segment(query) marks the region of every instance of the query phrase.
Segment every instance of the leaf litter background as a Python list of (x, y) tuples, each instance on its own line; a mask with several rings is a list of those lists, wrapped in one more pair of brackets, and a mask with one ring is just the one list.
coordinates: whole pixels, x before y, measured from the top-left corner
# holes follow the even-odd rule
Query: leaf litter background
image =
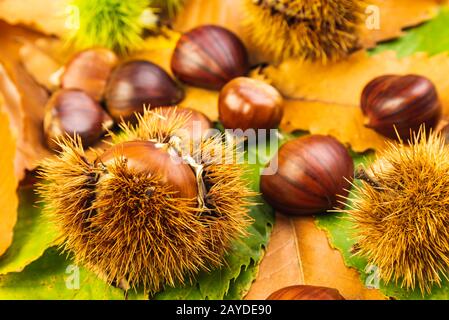
[[(0, 126), (2, 141), (2, 151), (0, 158), (2, 180), (0, 199), (2, 228), (7, 228), (0, 233), (0, 254), (10, 246), (13, 227), (17, 218), (12, 244), (0, 260), (0, 298), (85, 299), (124, 299), (123, 290), (108, 286), (95, 275), (82, 268), (80, 290), (67, 290), (65, 282), (71, 259), (54, 250), (55, 233), (42, 215), (31, 188), (19, 188), (18, 198), (14, 196), (18, 179), (25, 177), (25, 169), (32, 170), (37, 160), (49, 154), (40, 142), (42, 109), (49, 95), (35, 81), (47, 88), (53, 87), (50, 77), (70, 56), (61, 54), (59, 41), (20, 27), (13, 27), (0, 21), (0, 41), (3, 49), (0, 54)], [(362, 37), (363, 46), (373, 48), (378, 41), (401, 36), (399, 40), (379, 45), (369, 52), (362, 51), (355, 54), (348, 61), (326, 67), (294, 61), (287, 61), (278, 66), (271, 66), (253, 74), (277, 86), (288, 99), (282, 128), (287, 131), (303, 130), (318, 133), (332, 134), (359, 152), (382, 148), (383, 140), (377, 134), (363, 128), (358, 102), (361, 89), (366, 82), (378, 74), (415, 72), (427, 75), (437, 84), (447, 115), (449, 111), (449, 83), (447, 79), (449, 60), (445, 52), (449, 50), (449, 9), (438, 10), (437, 1), (374, 0), (386, 17), (394, 15), (396, 19), (382, 19), (380, 31), (367, 32)], [(228, 259), (229, 267), (218, 270), (209, 275), (201, 273), (197, 282), (184, 288), (168, 289), (153, 298), (160, 299), (238, 299), (242, 297), (263, 299), (274, 290), (287, 285), (304, 283), (337, 287), (347, 299), (385, 298), (378, 290), (367, 290), (364, 284), (367, 276), (365, 260), (351, 257), (349, 250), (353, 242), (349, 233), (350, 225), (341, 215), (323, 215), (316, 218), (318, 230), (313, 217), (291, 219), (276, 213), (276, 222), (265, 257), (263, 247), (267, 244), (274, 218), (272, 209), (265, 204), (255, 208), (251, 213), (257, 222), (250, 229), (252, 236), (244, 242), (236, 243)], [(248, 45), (254, 61), (264, 61), (263, 56), (256, 52), (240, 27), (239, 0), (226, 1), (210, 0), (187, 1), (184, 15), (174, 25), (179, 32), (204, 23), (219, 23), (239, 33)], [(12, 23), (20, 22), (32, 25), (49, 34), (61, 29), (64, 20), (57, 15), (53, 19), (42, 19), (48, 13), (29, 9), (35, 0), (19, 1), (4, 0), (0, 5), (0, 17)], [(165, 30), (166, 36), (148, 40), (148, 49), (133, 56), (154, 61), (168, 70), (170, 55), (179, 33)], [(207, 114), (213, 121), (217, 119), (217, 92), (187, 87), (187, 97), (181, 105), (196, 108)], [(387, 296), (406, 299), (421, 298), (420, 293), (407, 293), (393, 286), (381, 286), (380, 291)], [(270, 157), (265, 157), (253, 167), (251, 178), (258, 191), (258, 170)], [(445, 286), (426, 298), (434, 299), (449, 298), (449, 287)], [(355, 162), (370, 162), (371, 155), (354, 154)], [(433, 17), (429, 22), (403, 33), (402, 27), (411, 26)], [(129, 294), (130, 300), (147, 298), (140, 292)], [(294, 79), (285, 74), (305, 75)], [(328, 237), (332, 246), (340, 251), (329, 248)], [(9, 13), (22, 12), (22, 17)]]

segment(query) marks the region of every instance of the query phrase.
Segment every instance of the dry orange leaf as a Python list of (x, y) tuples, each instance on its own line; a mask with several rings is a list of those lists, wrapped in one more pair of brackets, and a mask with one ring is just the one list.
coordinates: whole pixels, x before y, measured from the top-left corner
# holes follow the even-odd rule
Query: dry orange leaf
[(23, 178), (26, 170), (33, 170), (36, 166), (38, 161), (50, 154), (43, 142), (43, 127), (44, 107), (48, 98), (48, 94), (45, 89), (38, 85), (36, 81), (28, 74), (21, 63), (19, 54), (23, 39), (34, 41), (42, 35), (20, 27), (13, 27), (0, 21), (0, 43), (2, 43), (2, 50), (0, 50), (0, 92), (2, 92), (6, 102), (5, 107), (7, 113), (10, 117), (13, 131), (17, 138), (17, 151), (15, 161), (15, 172), (19, 180)]
[(449, 79), (447, 75), (449, 71), (449, 56), (445, 53), (430, 57), (424, 53), (420, 53), (400, 59), (396, 58), (396, 52), (388, 51), (372, 56), (360, 51), (345, 61), (324, 66), (312, 63), (289, 60), (276, 67), (269, 67), (264, 70), (264, 74), (271, 83), (290, 99), (286, 102), (285, 115), (281, 127), (289, 132), (296, 129), (307, 130), (314, 133), (329, 134), (336, 136), (341, 142), (348, 143), (356, 151), (364, 151), (369, 148), (380, 149), (385, 145), (384, 138), (373, 131), (365, 128), (363, 124), (363, 118), (359, 105), (360, 96), (364, 86), (375, 77), (386, 74), (406, 74), (411, 73), (424, 75), (432, 80), (435, 84), (439, 93), (445, 116), (449, 115)]
[(250, 300), (258, 300), (265, 299), (273, 292), (284, 287), (299, 284), (304, 284), (304, 276), (300, 252), (298, 249), (297, 238), (292, 220), (284, 215), (277, 213), (275, 223), (265, 255), (259, 267), (259, 272), (256, 280), (252, 285), (245, 299)]
[[(371, 0), (367, 4), (377, 7), (380, 16), (379, 23), (379, 28), (373, 28), (369, 22), (372, 15), (371, 10), (366, 11), (366, 21), (360, 25), (360, 41), (362, 46), (366, 48), (374, 47), (377, 42), (398, 37), (402, 35), (402, 29), (413, 26), (430, 19), (435, 16), (440, 5), (447, 1), (435, 0), (421, 0), (417, 1), (403, 0)], [(254, 48), (243, 24), (246, 14), (244, 7), (245, 0), (187, 0), (184, 8), (178, 16), (174, 25), (175, 29), (182, 31), (187, 31), (194, 27), (205, 24), (217, 24), (226, 27), (239, 35), (248, 48), (254, 61), (268, 61), (263, 53)], [(391, 19), (392, 15), (395, 19)]]
[(0, 92), (0, 136), (1, 140), (0, 165), (0, 250), (0, 256), (5, 252), (12, 242), (13, 234), (13, 229), (17, 218), (18, 198), (16, 192), (18, 181), (14, 172), (14, 161), (16, 149), (16, 140), (10, 128), (9, 116), (4, 111), (5, 101)]
[(360, 280), (360, 275), (355, 269), (349, 268), (345, 265), (340, 252), (336, 249), (332, 249), (329, 245), (328, 238), (325, 232), (317, 228), (313, 217), (299, 217), (293, 219), (297, 237), (298, 249), (300, 253), (304, 276), (304, 283), (310, 285), (324, 286), (338, 289), (343, 296), (349, 300), (370, 299), (387, 299), (378, 290), (372, 289), (367, 289)]

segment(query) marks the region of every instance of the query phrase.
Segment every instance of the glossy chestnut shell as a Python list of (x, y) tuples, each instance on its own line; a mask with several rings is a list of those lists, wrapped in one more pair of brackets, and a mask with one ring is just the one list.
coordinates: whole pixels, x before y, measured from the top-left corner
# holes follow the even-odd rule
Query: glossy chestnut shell
[(269, 168), (276, 167), (273, 161), (277, 161), (277, 169), (274, 174), (269, 176), (267, 168), (262, 175), (260, 186), (262, 194), (266, 201), (276, 209), (283, 213), (291, 215), (310, 215), (322, 213), (339, 206), (340, 196), (346, 197), (350, 188), (354, 173), (353, 161), (346, 148), (333, 137), (320, 135), (309, 135), (292, 140), (283, 145), (270, 163)]
[(155, 143), (148, 141), (132, 141), (121, 143), (113, 146), (107, 150), (97, 159), (96, 164), (101, 164), (107, 167), (114, 164), (118, 161), (126, 159), (126, 164), (128, 168), (137, 172), (152, 175), (156, 175), (161, 179), (160, 182), (168, 187), (170, 191), (174, 192), (173, 196), (176, 197), (193, 199), (197, 197), (198, 192), (195, 174), (189, 165), (175, 158), (163, 147), (157, 147)]
[(93, 97), (96, 101), (100, 101), (103, 96), (108, 78), (114, 66), (118, 63), (118, 59), (114, 52), (110, 50), (102, 48), (94, 48), (79, 52), (68, 62), (62, 75), (61, 76), (61, 87), (68, 89), (79, 89), (84, 91)]
[(421, 125), (425, 125), (426, 131), (428, 132), (437, 125), (442, 113), (442, 109), (435, 86), (429, 79), (419, 75), (407, 75), (403, 76), (395, 75), (385, 75), (374, 79), (367, 84), (362, 92), (361, 101), (362, 112), (366, 116), (367, 120), (366, 126), (373, 129), (384, 136), (393, 139), (399, 139), (408, 140), (411, 136), (411, 132), (418, 132)]
[(230, 129), (239, 129), (246, 130), (250, 128), (255, 129), (273, 129), (278, 127), (281, 121), (283, 114), (283, 99), (279, 92), (272, 86), (260, 80), (243, 77), (239, 77), (232, 80), (224, 86), (219, 95), (219, 118), (225, 128)]
[(345, 300), (345, 298), (341, 295), (337, 289), (325, 287), (318, 286), (304, 285), (296, 285), (283, 288), (272, 293), (266, 300)]
[(55, 92), (49, 100), (45, 108), (44, 129), (47, 145), (53, 149), (59, 149), (55, 139), (63, 137), (67, 135), (74, 137), (75, 133), (80, 136), (83, 146), (88, 147), (99, 141), (105, 132), (105, 127), (108, 128), (114, 125), (112, 119), (92, 97), (83, 91), (75, 89), (62, 89)]
[(180, 80), (190, 85), (210, 89), (217, 90), (223, 87), (227, 82), (236, 77), (242, 76), (246, 74), (249, 68), (249, 63), (247, 50), (240, 39), (233, 33), (225, 28), (213, 25), (205, 25), (193, 29), (183, 34), (178, 41), (171, 60), (171, 68), (174, 75)]
[(134, 113), (139, 112), (143, 112), (144, 106), (154, 107), (175, 105), (181, 101), (184, 97), (184, 92), (180, 86), (160, 67), (153, 63), (141, 60), (135, 60), (126, 62), (118, 66), (112, 73), (107, 84), (105, 96), (107, 108), (112, 117), (118, 122), (122, 117), (125, 121), (134, 119)]

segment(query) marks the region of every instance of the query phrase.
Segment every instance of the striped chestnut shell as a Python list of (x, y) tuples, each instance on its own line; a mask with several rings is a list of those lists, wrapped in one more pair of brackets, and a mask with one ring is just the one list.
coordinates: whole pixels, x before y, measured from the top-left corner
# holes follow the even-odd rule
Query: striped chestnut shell
[(62, 75), (61, 76), (61, 87), (68, 89), (79, 89), (84, 91), (93, 97), (97, 101), (101, 101), (103, 97), (108, 78), (112, 70), (118, 62), (118, 58), (113, 51), (103, 48), (92, 48), (79, 52), (68, 62)]
[(412, 132), (417, 132), (421, 125), (425, 125), (427, 133), (434, 128), (440, 119), (442, 113), (442, 109), (435, 86), (430, 80), (423, 76), (410, 74), (405, 76), (393, 75), (386, 75), (375, 78), (366, 85), (362, 93), (361, 100), (361, 105), (362, 111), (366, 118), (366, 122), (365, 126), (372, 129), (386, 137), (393, 139), (402, 139), (406, 140), (410, 138)]
[(106, 130), (105, 128), (110, 128), (114, 123), (110, 116), (106, 113), (99, 103), (94, 100), (91, 96), (82, 90), (74, 89), (60, 89), (54, 93), (48, 101), (45, 107), (45, 115), (43, 123), (46, 142), (48, 147), (53, 150), (59, 150), (58, 139), (63, 138), (68, 135), (74, 138), (76, 134), (80, 137), (83, 147), (88, 147), (93, 145), (100, 140)]
[(148, 61), (140, 60), (131, 60), (123, 63), (117, 66), (110, 75), (106, 88), (105, 95), (106, 107), (113, 118), (118, 122), (123, 118), (126, 122), (135, 120), (135, 113), (142, 113), (145, 105), (152, 108), (162, 106), (170, 106), (178, 104), (184, 97), (184, 90), (171, 78), (167, 72), (157, 65)]
[(247, 50), (241, 40), (233, 33), (225, 28), (213, 25), (205, 25), (193, 29), (182, 35), (178, 41), (173, 54), (171, 62), (171, 68), (174, 75), (181, 81), (191, 85), (208, 89), (218, 90), (222, 88), (226, 83), (234, 78), (245, 75), (249, 68), (249, 63)]
[[(353, 161), (346, 148), (333, 137), (320, 135), (310, 135), (292, 140), (283, 145), (267, 167), (261, 177), (260, 189), (265, 200), (277, 210), (288, 215), (300, 216), (318, 214), (338, 207), (341, 196), (346, 197), (350, 188), (354, 173), (354, 166)], [(268, 169), (273, 170), (276, 166), (272, 161), (277, 161), (277, 168), (274, 174), (268, 175)]]
[(318, 286), (304, 285), (295, 285), (280, 289), (272, 293), (266, 300), (345, 300), (345, 298), (341, 295), (337, 289), (325, 287)]

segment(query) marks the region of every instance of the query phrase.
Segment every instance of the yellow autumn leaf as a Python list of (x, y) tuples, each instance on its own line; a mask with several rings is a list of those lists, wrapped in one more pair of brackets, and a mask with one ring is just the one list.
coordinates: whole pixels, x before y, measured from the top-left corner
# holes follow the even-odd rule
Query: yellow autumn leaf
[(3, 107), (5, 103), (3, 96), (0, 93), (0, 136), (2, 149), (0, 153), (0, 236), (0, 256), (4, 254), (12, 242), (13, 234), (13, 229), (17, 218), (18, 198), (16, 192), (18, 181), (14, 172), (14, 161), (16, 149), (16, 142), (10, 127), (9, 117), (4, 111)]
[(404, 0), (372, 0), (368, 2), (368, 6), (365, 11), (366, 15), (364, 22), (359, 30), (360, 34), (360, 42), (364, 48), (373, 48), (378, 42), (400, 37), (403, 33), (402, 29), (417, 25), (432, 18), (438, 13), (439, 6), (447, 1), (433, 0), (420, 0), (416, 1)]
[(71, 0), (2, 0), (0, 3), (0, 18), (11, 24), (19, 24), (31, 26), (47, 34), (62, 35), (67, 32), (66, 23), (70, 8), (67, 7)]

